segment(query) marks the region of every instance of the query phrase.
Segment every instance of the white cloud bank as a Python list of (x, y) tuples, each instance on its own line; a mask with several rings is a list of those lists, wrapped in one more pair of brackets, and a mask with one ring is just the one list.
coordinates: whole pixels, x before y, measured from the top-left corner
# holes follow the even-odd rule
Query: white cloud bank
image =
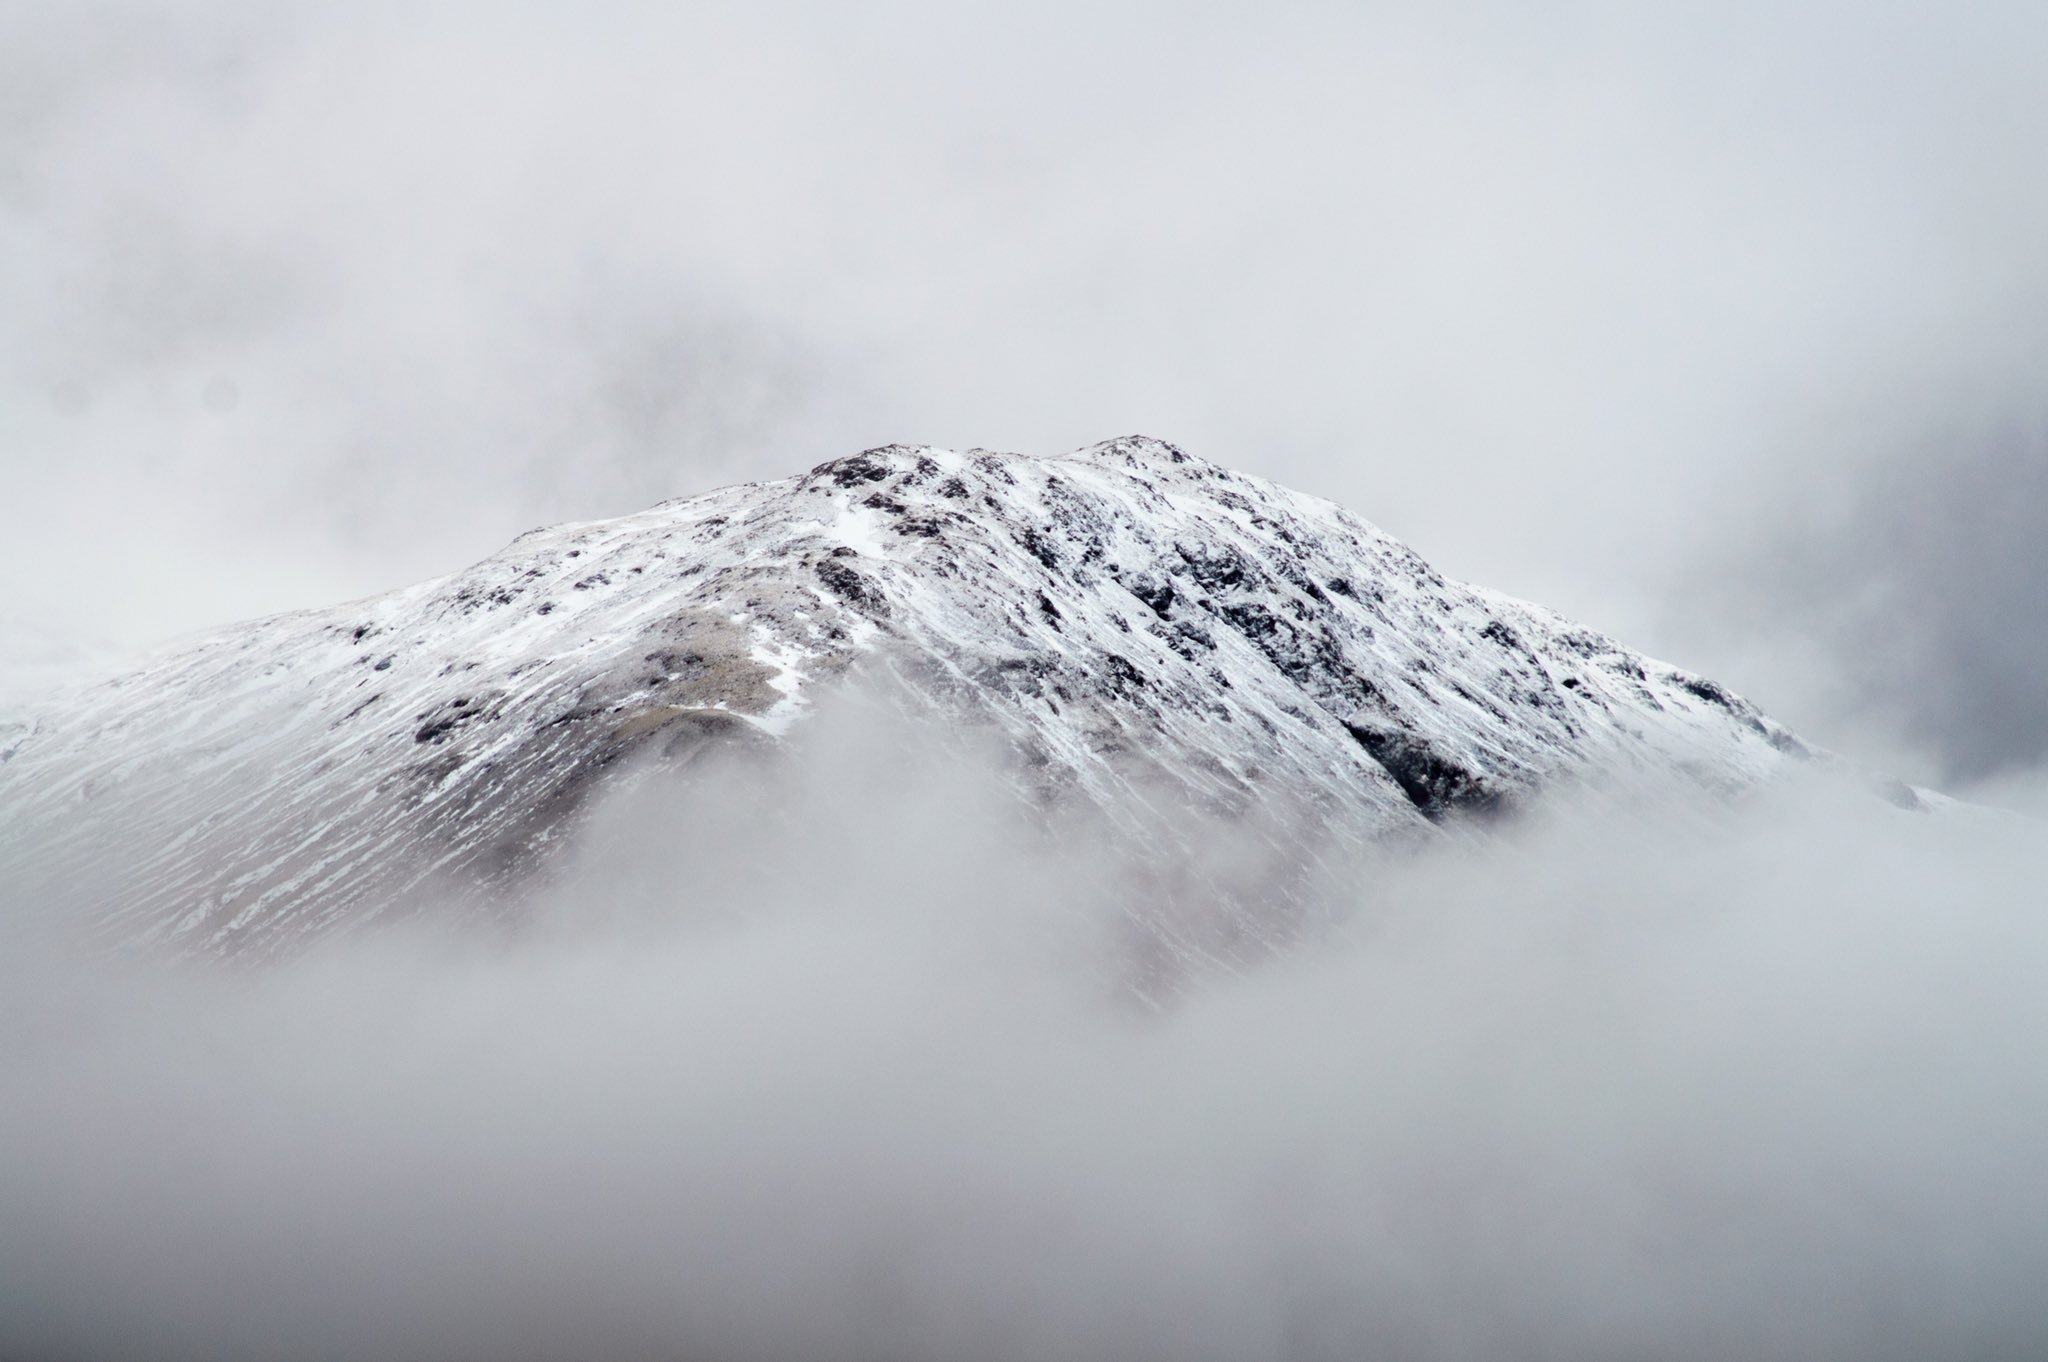
[(901, 753), (761, 791), (722, 784), (619, 815), (544, 916), (509, 938), (389, 932), (268, 969), (52, 963), (46, 951), (10, 950), (0, 1016), (10, 1040), (0, 1064), (0, 1354), (44, 1357), (1357, 1358), (1885, 1358), (2037, 1356), (2048, 1341), (2048, 1184), (2038, 1173), (2048, 1126), (2048, 941), (2042, 839), (2018, 820), (1910, 815), (1823, 789), (1784, 790), (1722, 817), (1530, 823), (1490, 850), (1367, 858), (1336, 878), (1331, 932), (1238, 977), (1209, 977), (1162, 1011), (1135, 1005), (1122, 985), (1133, 867), (1016, 828), (968, 782)]

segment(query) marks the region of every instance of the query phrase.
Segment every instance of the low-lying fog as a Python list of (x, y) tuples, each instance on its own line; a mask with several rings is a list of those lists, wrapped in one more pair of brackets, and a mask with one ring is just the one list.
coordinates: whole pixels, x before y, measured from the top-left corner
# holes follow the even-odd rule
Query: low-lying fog
[[(1147, 901), (1162, 878), (1082, 839), (1028, 831), (986, 778), (893, 745), (755, 780), (658, 789), (600, 819), (583, 862), (523, 933), (408, 928), (369, 933), (270, 967), (93, 959), (16, 939), (0, 958), (0, 1353), (10, 1357), (988, 1359), (2039, 1357), (2048, 1343), (2048, 1067), (2048, 856), (2037, 826), (2000, 815), (1903, 813), (1858, 792), (1799, 783), (1723, 811), (1530, 817), (1489, 847), (1363, 854), (1330, 868), (1320, 928), (1243, 972), (1199, 971), (1153, 1006), (1133, 996), (1134, 921), (1204, 912), (1200, 895)], [(1273, 854), (1207, 827), (1205, 865), (1222, 876)]]

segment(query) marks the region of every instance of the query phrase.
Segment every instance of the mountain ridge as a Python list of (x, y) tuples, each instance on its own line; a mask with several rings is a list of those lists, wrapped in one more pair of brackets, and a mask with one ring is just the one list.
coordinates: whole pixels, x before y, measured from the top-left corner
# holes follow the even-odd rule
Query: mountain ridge
[(533, 530), (467, 570), (360, 601), (260, 619), (172, 648), (124, 675), (60, 693), (0, 734), (0, 870), (46, 873), (118, 827), (128, 854), (91, 897), (116, 935), (206, 950), (269, 949), (388, 911), (432, 882), (507, 891), (570, 836), (579, 812), (623, 761), (681, 766), (711, 746), (779, 743), (840, 685), (880, 679), (910, 709), (999, 733), (1028, 800), (1123, 820), (1159, 793), (1215, 816), (1235, 817), (1280, 792), (1347, 837), (1420, 834), (1495, 817), (1550, 785), (1621, 772), (1665, 773), (1723, 795), (1751, 788), (1814, 751), (1711, 679), (1648, 658), (1539, 606), (1443, 577), (1406, 546), (1335, 505), (1208, 463), (1151, 437), (1128, 436), (1050, 458), (891, 444), (829, 461), (795, 477), (719, 488), (625, 517)]

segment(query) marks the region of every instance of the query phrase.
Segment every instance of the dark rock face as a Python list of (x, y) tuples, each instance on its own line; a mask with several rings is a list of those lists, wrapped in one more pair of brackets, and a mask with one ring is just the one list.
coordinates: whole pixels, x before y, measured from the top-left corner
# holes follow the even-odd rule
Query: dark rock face
[(429, 883), (501, 898), (566, 842), (590, 796), (639, 762), (678, 764), (734, 742), (772, 750), (843, 677), (888, 677), (894, 702), (940, 737), (976, 730), (1014, 753), (1025, 797), (1141, 833), (1147, 809), (1184, 807), (1231, 819), (1285, 802), (1325, 835), (1353, 840), (1500, 814), (1563, 774), (1678, 771), (1714, 790), (1742, 789), (1806, 749), (1715, 683), (1646, 659), (1540, 608), (1444, 579), (1407, 548), (1335, 506), (1211, 465), (1162, 442), (1133, 436), (1053, 459), (896, 446), (871, 449), (783, 481), (730, 487), (615, 520), (532, 532), (464, 573), (380, 598), (238, 626), (0, 725), (0, 876), (55, 874), (99, 844), (133, 849), (101, 892), (110, 933), (209, 949), (263, 949), (384, 914)]
[(1346, 729), (1387, 772), (1418, 811), (1435, 822), (1455, 812), (1490, 816), (1503, 812), (1505, 797), (1474, 772), (1440, 755), (1424, 737), (1355, 722), (1346, 723)]

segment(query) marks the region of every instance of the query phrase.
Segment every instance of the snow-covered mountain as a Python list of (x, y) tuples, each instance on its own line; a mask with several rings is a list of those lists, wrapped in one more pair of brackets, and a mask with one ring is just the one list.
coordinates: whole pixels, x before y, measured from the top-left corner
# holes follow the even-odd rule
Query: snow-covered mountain
[(17, 884), (103, 865), (88, 894), (120, 937), (206, 949), (262, 949), (387, 911), (425, 884), (509, 887), (564, 840), (592, 795), (635, 754), (673, 765), (712, 744), (785, 742), (831, 687), (868, 675), (912, 711), (1001, 736), (1028, 799), (1127, 822), (1175, 801), (1226, 817), (1282, 795), (1349, 837), (1455, 828), (1494, 816), (1553, 782), (1636, 771), (1677, 774), (1714, 791), (1742, 790), (1809, 754), (1800, 741), (1710, 680), (1648, 659), (1542, 608), (1443, 578), (1403, 545), (1332, 504), (1206, 463), (1160, 441), (1132, 436), (1055, 458), (897, 446), (869, 450), (780, 481), (728, 487), (618, 519), (537, 530), (467, 571), (385, 596), (236, 626), (161, 655), (132, 673), (58, 694), (0, 723), (0, 873)]

